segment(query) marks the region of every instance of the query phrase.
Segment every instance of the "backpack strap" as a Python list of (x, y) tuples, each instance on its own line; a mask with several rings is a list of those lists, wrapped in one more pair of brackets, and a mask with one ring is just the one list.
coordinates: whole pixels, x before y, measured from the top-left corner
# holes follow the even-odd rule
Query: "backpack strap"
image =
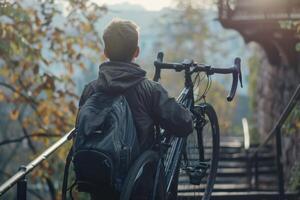
[(72, 147), (69, 152), (66, 159), (66, 162), (64, 170), (63, 182), (62, 189), (62, 200), (66, 200), (67, 189), (68, 185), (68, 181), (69, 169), (70, 165), (73, 155), (73, 147)]
[(96, 80), (95, 80), (91, 82), (85, 86), (80, 98), (79, 103), (79, 107), (81, 107), (86, 101), (86, 100), (96, 92), (97, 92), (97, 84)]

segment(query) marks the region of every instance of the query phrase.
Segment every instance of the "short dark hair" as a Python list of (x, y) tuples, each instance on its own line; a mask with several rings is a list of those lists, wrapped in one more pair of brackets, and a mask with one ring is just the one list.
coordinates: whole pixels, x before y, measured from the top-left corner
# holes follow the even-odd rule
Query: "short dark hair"
[(138, 46), (138, 40), (139, 36), (138, 27), (134, 22), (127, 20), (117, 19), (113, 19), (109, 24), (104, 31), (103, 38), (105, 46), (105, 51), (108, 58), (112, 61), (130, 62), (131, 61), (136, 50)]

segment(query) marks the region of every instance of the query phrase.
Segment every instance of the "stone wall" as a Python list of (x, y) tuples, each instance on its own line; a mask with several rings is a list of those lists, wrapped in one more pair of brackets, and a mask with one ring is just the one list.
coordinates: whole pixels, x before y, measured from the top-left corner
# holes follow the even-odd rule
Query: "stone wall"
[[(280, 65), (282, 66), (274, 66), (270, 64), (264, 55), (262, 59), (262, 64), (259, 77), (257, 82), (256, 109), (256, 116), (257, 126), (260, 134), (264, 139), (273, 127), (283, 111), (286, 105), (287, 105), (297, 86), (300, 82), (300, 65), (296, 66)], [(295, 163), (295, 161), (300, 160), (300, 130), (292, 134), (282, 133), (283, 158), (286, 180), (290, 179), (290, 172)]]

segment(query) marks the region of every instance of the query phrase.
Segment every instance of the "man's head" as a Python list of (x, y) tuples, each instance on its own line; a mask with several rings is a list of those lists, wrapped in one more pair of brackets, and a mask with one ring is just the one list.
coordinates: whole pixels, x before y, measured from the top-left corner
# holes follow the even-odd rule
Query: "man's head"
[(134, 58), (138, 56), (139, 52), (138, 41), (139, 35), (138, 30), (138, 26), (134, 23), (128, 20), (114, 19), (115, 20), (111, 21), (104, 31), (103, 38), (105, 46), (105, 49), (104, 49), (106, 57), (108, 58), (112, 61), (131, 62)]

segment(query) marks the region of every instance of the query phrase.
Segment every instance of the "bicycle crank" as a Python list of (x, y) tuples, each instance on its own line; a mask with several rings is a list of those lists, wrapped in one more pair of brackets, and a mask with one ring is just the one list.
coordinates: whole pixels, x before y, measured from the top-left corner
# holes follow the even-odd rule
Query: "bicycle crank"
[(202, 179), (207, 175), (207, 171), (209, 167), (209, 164), (202, 162), (203, 163), (199, 163), (199, 165), (191, 167), (188, 167), (185, 169), (189, 177), (190, 183), (191, 184), (195, 185), (199, 185), (200, 184)]

